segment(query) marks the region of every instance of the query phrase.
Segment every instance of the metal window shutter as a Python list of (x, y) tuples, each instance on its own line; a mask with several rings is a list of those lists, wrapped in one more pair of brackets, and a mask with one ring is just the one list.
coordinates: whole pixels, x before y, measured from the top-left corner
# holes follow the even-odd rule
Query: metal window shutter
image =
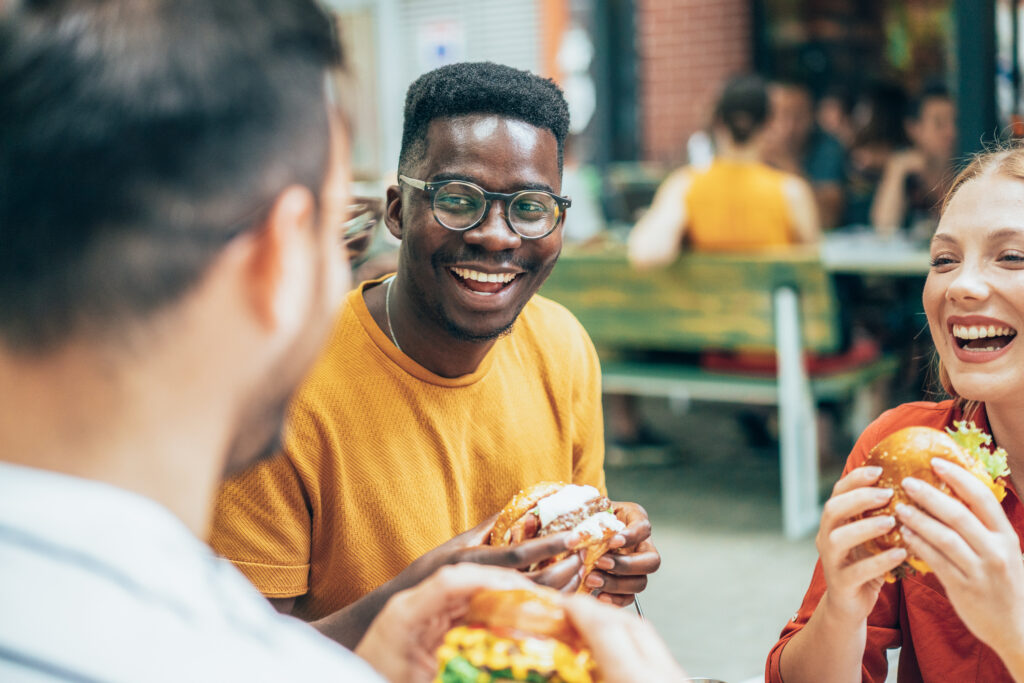
[(433, 24), (452, 22), (460, 25), (463, 44), (462, 61), (491, 61), (539, 73), (541, 57), (541, 37), (539, 27), (538, 3), (534, 0), (400, 0), (401, 36), (403, 41), (401, 49), (404, 54), (405, 83), (409, 83), (430, 68), (424, 68), (419, 49), (422, 30)]

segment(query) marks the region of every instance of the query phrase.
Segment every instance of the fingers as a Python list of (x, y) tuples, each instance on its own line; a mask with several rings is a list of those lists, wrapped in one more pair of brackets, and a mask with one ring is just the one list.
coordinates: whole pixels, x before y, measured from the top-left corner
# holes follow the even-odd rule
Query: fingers
[(612, 502), (616, 517), (626, 525), (626, 529), (621, 534), (624, 538), (623, 545), (627, 547), (636, 545), (650, 537), (651, 533), (651, 527), (648, 515), (645, 509), (638, 504), (630, 502)]
[(652, 627), (629, 614), (600, 603), (587, 596), (575, 596), (566, 600), (565, 605), (570, 618), (588, 646), (606, 683), (638, 683), (642, 681), (683, 681), (685, 674), (672, 657), (664, 643)]
[(516, 545), (506, 546), (482, 546), (467, 548), (459, 554), (459, 560), (464, 561), (520, 569), (524, 569), (564, 552), (578, 541), (568, 531), (557, 534), (528, 540)]
[[(940, 550), (916, 533), (909, 526), (905, 525), (901, 531), (908, 548), (928, 564), (944, 584), (951, 579), (958, 581), (967, 581), (967, 575), (960, 567), (956, 561), (951, 561), (945, 550)], [(918, 517), (925, 517), (919, 513)], [(961, 562), (965, 561), (960, 557)]]
[(457, 537), (464, 541), (464, 545), (471, 546), (481, 545), (486, 543), (491, 531), (498, 516), (497, 513), (486, 519), (476, 526)]
[(882, 469), (876, 466), (866, 466), (853, 469), (836, 483), (833, 489), (832, 496), (847, 492), (860, 487), (869, 486), (875, 483), (881, 475)]
[(880, 579), (888, 572), (893, 570), (901, 564), (907, 557), (907, 551), (903, 548), (895, 548), (852, 563), (839, 570), (839, 580), (845, 586), (862, 586), (872, 581)]
[(950, 486), (954, 493), (962, 499), (973, 514), (984, 526), (993, 531), (1012, 532), (1012, 528), (998, 501), (986, 485), (963, 468), (940, 458), (932, 458), (932, 466), (937, 475)]
[(576, 590), (580, 584), (580, 570), (583, 563), (577, 554), (573, 553), (566, 558), (543, 569), (524, 574), (536, 583), (554, 588), (562, 591), (569, 592)]
[(635, 551), (628, 553), (607, 554), (597, 561), (595, 568), (617, 575), (650, 575), (659, 569), (661, 562), (661, 556), (650, 541), (646, 541), (637, 546)]
[(584, 581), (585, 586), (590, 589), (599, 589), (603, 592), (617, 594), (636, 594), (641, 592), (647, 587), (648, 579), (646, 575), (630, 576), (616, 576), (600, 571), (594, 571)]
[[(529, 579), (517, 572), (506, 569), (469, 563), (444, 566), (417, 586), (395, 595), (389, 605), (393, 602), (408, 616), (422, 615), (424, 619), (438, 615), (465, 601), (479, 590), (484, 589), (509, 590), (527, 588), (531, 586)], [(385, 611), (389, 610), (386, 604)]]
[(893, 495), (892, 489), (884, 489), (872, 487), (860, 487), (834, 494), (825, 504), (822, 516), (821, 531), (827, 534), (853, 517), (887, 504)]
[(828, 553), (843, 558), (855, 547), (865, 542), (883, 535), (895, 528), (895, 517), (888, 515), (867, 518), (849, 523), (834, 529), (829, 533)]
[[(933, 546), (956, 553), (949, 558), (959, 562), (964, 554), (974, 551), (981, 553), (991, 550), (991, 535), (985, 525), (960, 501), (913, 477), (908, 477), (901, 483), (909, 498), (925, 512), (908, 505), (897, 506), (900, 521), (925, 537)], [(994, 505), (999, 506), (991, 494), (984, 489), (981, 494), (991, 498)]]

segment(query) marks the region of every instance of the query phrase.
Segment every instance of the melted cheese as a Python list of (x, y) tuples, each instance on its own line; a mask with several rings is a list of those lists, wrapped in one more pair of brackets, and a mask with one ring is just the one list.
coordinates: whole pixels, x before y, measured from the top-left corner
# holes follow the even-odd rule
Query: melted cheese
[(597, 489), (588, 485), (578, 485), (568, 484), (556, 493), (542, 499), (538, 502), (536, 507), (541, 527), (545, 527), (560, 516), (574, 511), (580, 508), (587, 502), (602, 495)]
[(626, 525), (618, 519), (610, 512), (597, 512), (574, 527), (573, 532), (590, 537), (603, 537), (605, 530), (609, 530), (617, 532), (622, 531)]

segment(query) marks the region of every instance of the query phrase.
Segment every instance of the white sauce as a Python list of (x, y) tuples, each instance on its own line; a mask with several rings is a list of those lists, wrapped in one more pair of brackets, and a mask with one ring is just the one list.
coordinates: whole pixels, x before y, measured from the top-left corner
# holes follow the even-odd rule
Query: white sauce
[(609, 512), (599, 512), (589, 517), (573, 528), (573, 533), (578, 533), (584, 536), (595, 537), (602, 537), (606, 529), (618, 532), (625, 529), (625, 524)]
[(545, 497), (538, 502), (536, 507), (541, 527), (545, 527), (560, 516), (577, 510), (587, 502), (602, 495), (596, 488), (586, 485), (570, 485), (565, 486), (555, 494)]

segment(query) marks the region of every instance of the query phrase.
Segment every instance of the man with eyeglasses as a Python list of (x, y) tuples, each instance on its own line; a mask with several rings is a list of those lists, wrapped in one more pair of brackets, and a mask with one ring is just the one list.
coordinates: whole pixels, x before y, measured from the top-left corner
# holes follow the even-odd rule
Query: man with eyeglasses
[[(463, 561), (525, 569), (535, 581), (570, 590), (579, 588), (580, 559), (575, 554), (539, 570), (535, 566), (564, 551), (571, 540), (559, 533), (506, 549), (482, 545), (495, 515), (517, 491), (544, 479), (592, 485), (604, 491), (600, 369), (594, 348), (582, 327), (563, 307), (536, 295), (562, 250), (562, 228), (572, 200), (560, 195), (563, 144), (568, 130), (568, 108), (555, 83), (512, 68), (486, 62), (445, 66), (419, 78), (408, 90), (397, 186), (388, 189), (384, 220), (401, 244), (398, 274), (365, 283), (348, 297), (326, 351), (291, 406), (284, 458), (271, 461), (224, 488), (218, 506), (212, 543), (283, 610), (304, 618), (341, 643), (354, 644), (389, 594), (414, 583), (440, 565)], [(660, 563), (645, 510), (633, 503), (616, 504), (627, 528), (584, 585), (610, 603), (628, 605)]]
[[(273, 453), (289, 396), (314, 360), (348, 280), (340, 227), (359, 237), (359, 221), (346, 220), (349, 179), (348, 139), (342, 112), (330, 102), (324, 77), (341, 62), (330, 20), (311, 0), (104, 0), (0, 3), (0, 437), (0, 681), (383, 681), (420, 681), (434, 677), (433, 649), (477, 589), (531, 585), (516, 573), (478, 566), (449, 567), (397, 597), (381, 614), (357, 650), (375, 669), (298, 620), (277, 615), (246, 579), (205, 545), (219, 481)], [(590, 641), (639, 627), (605, 616)]]

